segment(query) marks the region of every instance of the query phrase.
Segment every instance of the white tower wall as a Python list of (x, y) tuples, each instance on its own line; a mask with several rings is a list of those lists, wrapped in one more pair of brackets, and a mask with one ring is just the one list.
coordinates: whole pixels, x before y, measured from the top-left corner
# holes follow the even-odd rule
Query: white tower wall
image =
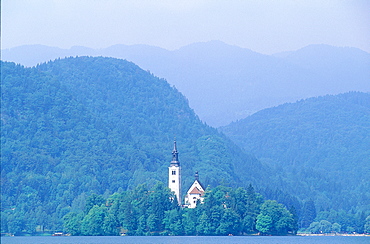
[(168, 186), (171, 190), (173, 192), (174, 192), (177, 198), (178, 203), (181, 205), (181, 170), (180, 166), (177, 166), (173, 165), (169, 167), (169, 178), (168, 176), (169, 181)]
[(177, 198), (178, 204), (180, 205), (182, 204), (181, 197), (181, 170), (180, 163), (178, 159), (178, 153), (176, 143), (176, 141), (174, 141), (174, 148), (172, 152), (172, 160), (169, 167), (169, 174), (168, 181), (169, 179), (168, 187), (172, 190), (170, 191), (174, 192)]

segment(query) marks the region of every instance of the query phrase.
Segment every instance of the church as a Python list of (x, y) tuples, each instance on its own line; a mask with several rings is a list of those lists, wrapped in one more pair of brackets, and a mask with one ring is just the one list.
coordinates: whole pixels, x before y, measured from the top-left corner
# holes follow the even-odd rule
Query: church
[(168, 186), (178, 199), (179, 205), (185, 208), (195, 208), (198, 203), (203, 203), (205, 189), (201, 183), (200, 184), (198, 172), (195, 173), (195, 180), (188, 190), (186, 194), (183, 202), (182, 203), (181, 186), (181, 168), (180, 163), (178, 159), (178, 153), (177, 148), (176, 141), (174, 141), (174, 148), (172, 152), (172, 160), (168, 169), (169, 176), (168, 179)]

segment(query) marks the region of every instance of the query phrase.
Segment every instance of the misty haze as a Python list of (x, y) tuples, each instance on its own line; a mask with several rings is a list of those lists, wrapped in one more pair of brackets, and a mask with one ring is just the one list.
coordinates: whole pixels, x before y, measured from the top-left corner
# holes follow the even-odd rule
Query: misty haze
[[(265, 1), (113, 1), (36, 1), (4, 0), (1, 5), (1, 243), (48, 241), (48, 236), (162, 236), (164, 243), (167, 236), (206, 236), (243, 236), (245, 242), (252, 236), (318, 235), (333, 236), (351, 235), (361, 242), (370, 234), (370, 48), (369, 15), (370, 4), (366, 1), (287, 2)], [(42, 236), (47, 239), (14, 239), (8, 236)]]

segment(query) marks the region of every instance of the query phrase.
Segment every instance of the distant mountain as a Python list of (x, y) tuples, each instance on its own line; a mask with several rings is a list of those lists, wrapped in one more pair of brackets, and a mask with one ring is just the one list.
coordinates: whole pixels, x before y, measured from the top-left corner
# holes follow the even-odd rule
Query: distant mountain
[(79, 57), (60, 59), (30, 68), (1, 61), (1, 210), (7, 213), (7, 219), (22, 229), (35, 224), (28, 221), (42, 221), (50, 229), (60, 229), (61, 219), (70, 209), (83, 204), (87, 196), (93, 193), (108, 195), (112, 193), (134, 188), (140, 184), (145, 183), (152, 185), (157, 181), (167, 182), (168, 168), (172, 155), (174, 136), (178, 142), (179, 157), (182, 167), (184, 187), (190, 186), (195, 171), (199, 171), (200, 178), (204, 185), (215, 186), (221, 184), (264, 186), (270, 170), (253, 157), (244, 153), (223, 135), (200, 121), (183, 95), (165, 81), (154, 76), (128, 61), (111, 58)]
[(228, 45), (219, 41), (212, 41), (203, 43), (197, 43), (186, 46), (174, 51), (143, 45), (117, 45), (103, 49), (96, 50), (80, 47), (74, 47), (68, 50), (48, 47), (38, 45), (17, 47), (12, 49), (2, 50), (2, 60), (11, 61), (29, 66), (61, 57), (88, 55), (93, 56), (106, 56), (126, 59), (134, 62), (145, 70), (149, 70), (160, 77), (166, 78), (170, 83), (178, 88), (189, 100), (190, 105), (204, 122), (213, 126), (225, 125), (233, 121), (243, 118), (261, 109), (314, 96), (355, 91), (370, 92), (370, 54), (355, 48), (344, 48), (325, 45), (311, 45), (296, 51), (267, 56), (240, 47)]
[(284, 60), (310, 70), (320, 75), (325, 82), (322, 87), (328, 91), (331, 90), (331, 94), (336, 93), (340, 93), (344, 91), (370, 91), (369, 86), (366, 86), (366, 80), (370, 82), (370, 58), (370, 54), (359, 49), (347, 47), (340, 48), (327, 45), (311, 45), (289, 54)]
[(220, 128), (222, 132), (229, 136), (232, 140), (247, 151), (254, 154), (261, 160), (282, 173), (286, 186), (290, 193), (301, 198), (308, 197), (314, 199), (319, 209), (338, 208), (349, 209), (357, 207), (369, 210), (370, 202), (370, 148), (370, 93), (351, 92), (334, 96), (327, 96), (312, 98), (282, 105), (260, 111), (244, 119)]
[(38, 64), (54, 60), (58, 58), (61, 58), (73, 56), (93, 56), (97, 55), (96, 50), (84, 47), (78, 47), (80, 46), (73, 47), (69, 49), (62, 49), (57, 47), (53, 47), (41, 45), (25, 45), (9, 49), (5, 49), (1, 50), (1, 60), (10, 62), (14, 62), (29, 67), (35, 66)]

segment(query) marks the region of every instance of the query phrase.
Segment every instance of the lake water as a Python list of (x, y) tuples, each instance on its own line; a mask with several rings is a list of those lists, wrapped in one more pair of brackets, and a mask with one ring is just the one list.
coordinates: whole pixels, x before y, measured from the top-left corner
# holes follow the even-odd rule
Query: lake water
[(370, 244), (370, 237), (364, 236), (230, 236), (232, 237), (224, 236), (180, 236), (176, 237), (172, 236), (160, 237), (145, 237), (140, 236), (136, 237), (127, 236), (119, 237), (121, 236), (111, 237), (95, 237), (87, 236), (81, 237), (77, 236), (61, 237), (55, 237), (49, 236), (45, 237), (34, 236), (30, 237), (1, 237), (1, 243), (4, 244), (212, 244), (216, 243), (219, 244), (276, 244), (297, 244), (295, 243), (304, 244)]

